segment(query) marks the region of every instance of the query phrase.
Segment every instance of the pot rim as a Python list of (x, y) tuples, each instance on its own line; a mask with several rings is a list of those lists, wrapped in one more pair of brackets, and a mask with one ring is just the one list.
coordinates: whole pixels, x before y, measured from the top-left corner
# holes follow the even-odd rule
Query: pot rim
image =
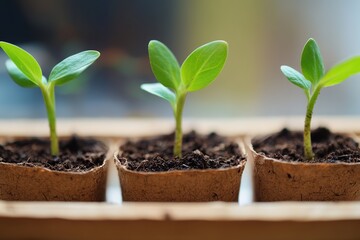
[[(253, 149), (252, 140), (259, 137), (265, 137), (272, 134), (265, 134), (267, 135), (251, 136), (247, 136), (244, 140), (245, 147), (253, 154), (257, 157), (259, 157), (263, 159), (261, 160), (272, 161), (277, 162), (282, 164), (295, 165), (316, 166), (326, 166), (324, 165), (331, 166), (355, 166), (360, 165), (360, 162), (356, 163), (337, 162), (333, 163), (319, 163), (299, 162), (292, 161), (290, 162), (279, 159), (269, 157), (265, 155), (262, 155), (257, 152)], [(344, 135), (345, 135), (352, 138), (355, 141), (359, 143), (359, 138), (353, 133), (338, 133)]]
[[(103, 162), (100, 166), (97, 166), (88, 170), (79, 172), (68, 171), (64, 171), (52, 170), (48, 168), (40, 166), (26, 166), (15, 163), (4, 162), (0, 162), (0, 167), (3, 166), (21, 168), (26, 169), (30, 169), (39, 172), (55, 173), (59, 174), (70, 175), (84, 175), (92, 173), (97, 171), (101, 169), (102, 168), (107, 167), (110, 161), (109, 153), (111, 149), (109, 145), (104, 141), (96, 139), (95, 140), (102, 143), (106, 147), (105, 156)], [(16, 138), (12, 140), (16, 141), (18, 139), (25, 139), (29, 137), (16, 137)], [(67, 136), (63, 136), (58, 139), (62, 139), (67, 138)]]
[(154, 172), (149, 172), (139, 171), (129, 170), (126, 166), (121, 163), (117, 156), (119, 152), (117, 150), (114, 154), (114, 161), (117, 167), (121, 168), (123, 171), (134, 174), (145, 175), (167, 175), (174, 174), (193, 173), (216, 172), (214, 171), (227, 171), (236, 169), (240, 169), (244, 167), (247, 161), (247, 159), (246, 158), (240, 161), (238, 165), (227, 168), (222, 168), (214, 169), (208, 168), (210, 169), (199, 169), (179, 170), (164, 171)]
[[(248, 156), (246, 150), (245, 145), (241, 139), (240, 137), (230, 137), (230, 138), (233, 142), (237, 143), (240, 150), (244, 159), (240, 161), (238, 165), (229, 167), (230, 168), (206, 169), (198, 169), (178, 170), (164, 171), (156, 172), (152, 172), (136, 171), (127, 169), (125, 165), (121, 164), (120, 160), (117, 157), (120, 151), (118, 150), (114, 152), (113, 156), (115, 165), (124, 171), (129, 173), (143, 175), (166, 175), (173, 174), (194, 173), (202, 173), (206, 172), (223, 171), (227, 171), (235, 169), (239, 169), (244, 168), (248, 159)], [(225, 138), (229, 139), (229, 136)], [(142, 138), (137, 138), (140, 139)]]
[(73, 172), (69, 171), (69, 172), (64, 171), (52, 170), (48, 168), (39, 166), (25, 166), (19, 165), (15, 163), (0, 162), (0, 167), (3, 166), (15, 167), (17, 168), (30, 169), (39, 172), (55, 173), (60, 174), (69, 175), (84, 175), (95, 172), (102, 168), (107, 166), (109, 162), (109, 158), (107, 157), (106, 156), (102, 164), (102, 165), (95, 167), (89, 170), (78, 172)]

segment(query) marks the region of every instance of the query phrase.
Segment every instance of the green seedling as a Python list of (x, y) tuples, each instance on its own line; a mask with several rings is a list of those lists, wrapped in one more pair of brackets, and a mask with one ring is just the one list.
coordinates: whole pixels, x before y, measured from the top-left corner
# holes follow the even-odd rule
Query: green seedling
[(100, 56), (99, 52), (91, 50), (81, 52), (65, 59), (56, 65), (51, 72), (48, 79), (43, 76), (41, 68), (39, 64), (33, 56), (19, 47), (6, 42), (0, 41), (0, 46), (10, 59), (6, 61), (6, 67), (9, 74), (16, 84), (26, 88), (39, 87), (42, 93), (47, 112), (50, 131), (51, 154), (56, 157), (59, 153), (59, 147), (56, 129), (55, 93), (55, 86), (60, 86), (76, 78)]
[(149, 42), (148, 48), (151, 67), (154, 74), (159, 83), (144, 84), (140, 85), (143, 90), (160, 97), (168, 101), (172, 107), (176, 125), (175, 129), (174, 156), (181, 157), (182, 153), (182, 117), (183, 109), (186, 97), (189, 92), (193, 92), (204, 88), (210, 84), (219, 74), (223, 68), (227, 57), (228, 45), (225, 41), (214, 41), (206, 44), (196, 49), (186, 58), (181, 67), (173, 53), (161, 42), (154, 40)]
[(304, 144), (304, 156), (306, 160), (310, 161), (314, 159), (314, 154), (312, 149), (311, 136), (311, 122), (314, 106), (322, 88), (333, 86), (339, 84), (351, 76), (360, 72), (360, 56), (353, 57), (338, 64), (332, 67), (329, 71), (325, 73), (325, 69), (320, 51), (318, 46), (314, 39), (309, 39), (302, 50), (301, 63), (302, 74), (290, 67), (286, 66), (281, 66), (281, 70), (288, 80), (295, 85), (303, 89), (307, 98), (307, 107), (303, 134)]

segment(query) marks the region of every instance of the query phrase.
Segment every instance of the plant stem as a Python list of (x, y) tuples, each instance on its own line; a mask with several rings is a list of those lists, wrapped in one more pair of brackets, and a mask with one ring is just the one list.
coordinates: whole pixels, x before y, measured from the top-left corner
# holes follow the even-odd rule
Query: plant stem
[(319, 95), (321, 88), (322, 87), (316, 87), (308, 103), (307, 108), (305, 121), (304, 128), (304, 137), (303, 135), (304, 141), (304, 150), (305, 160), (310, 161), (314, 159), (314, 154), (312, 149), (311, 132), (311, 122), (313, 111), (314, 106), (317, 99)]
[(55, 89), (54, 85), (50, 84), (49, 85), (41, 88), (46, 108), (50, 131), (51, 155), (55, 156), (59, 155), (59, 146), (57, 134), (56, 129), (56, 122), (55, 95), (54, 91)]
[(174, 151), (174, 156), (178, 157), (182, 157), (182, 117), (183, 109), (186, 97), (186, 93), (179, 93), (176, 99), (176, 107), (174, 113), (176, 122), (175, 135), (174, 146), (173, 153)]

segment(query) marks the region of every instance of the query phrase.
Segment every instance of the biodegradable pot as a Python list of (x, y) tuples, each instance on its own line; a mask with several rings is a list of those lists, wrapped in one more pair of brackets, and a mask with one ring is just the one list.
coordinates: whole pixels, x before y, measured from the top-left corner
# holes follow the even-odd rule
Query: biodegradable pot
[(108, 146), (100, 141), (94, 140), (104, 146), (104, 158), (101, 165), (90, 169), (76, 172), (69, 172), (57, 170), (52, 170), (42, 166), (26, 166), (14, 163), (0, 162), (0, 200), (39, 201), (101, 201), (105, 200), (107, 173), (109, 162), (106, 154), (109, 150)]
[(0, 163), (0, 200), (41, 201), (101, 201), (105, 200), (106, 178), (108, 159), (100, 166), (87, 171), (81, 172), (65, 172), (49, 170), (49, 169), (41, 167), (33, 167), (21, 166), (10, 163)]
[(255, 200), (260, 202), (265, 201), (339, 201), (360, 200), (360, 163), (309, 163), (289, 162), (266, 157), (255, 152), (249, 139), (247, 142), (247, 149), (249, 157), (253, 160), (254, 170), (254, 184)]
[(228, 201), (229, 202), (238, 201), (239, 190), (240, 188), (241, 176), (245, 166), (246, 160), (242, 160), (238, 166), (222, 169), (194, 170), (179, 170), (164, 172), (141, 172), (129, 170), (121, 163), (117, 157), (117, 152), (114, 156), (115, 163), (118, 170), (123, 201), (144, 201), (163, 202), (167, 201), (182, 202)]

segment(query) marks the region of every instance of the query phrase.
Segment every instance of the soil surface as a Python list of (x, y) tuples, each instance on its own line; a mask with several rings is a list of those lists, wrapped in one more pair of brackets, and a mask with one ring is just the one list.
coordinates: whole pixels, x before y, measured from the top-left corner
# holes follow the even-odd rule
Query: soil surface
[(148, 172), (155, 172), (177, 170), (200, 169), (212, 169), (227, 168), (239, 165), (240, 161), (245, 159), (236, 143), (227, 141), (225, 138), (213, 133), (203, 136), (193, 131), (183, 136), (183, 153), (181, 158), (173, 157), (173, 150), (174, 134), (160, 136), (155, 138), (141, 140), (137, 142), (133, 142), (129, 141), (120, 147), (120, 154), (118, 157), (121, 163), (125, 165), (130, 170)]
[[(356, 163), (360, 162), (360, 150), (358, 147), (358, 143), (351, 138), (343, 135), (331, 133), (327, 128), (320, 127), (312, 131), (312, 143), (315, 159), (310, 162), (319, 163), (335, 163), (339, 162), (352, 163)], [(290, 131), (285, 128), (279, 132), (261, 139), (256, 139), (252, 142), (254, 150), (258, 153), (274, 159), (280, 159), (285, 161), (300, 162), (309, 162), (304, 160), (303, 137), (303, 133), (299, 131)]]
[(60, 142), (60, 155), (56, 157), (51, 156), (50, 151), (50, 142), (47, 140), (35, 138), (16, 141), (7, 143), (3, 145), (0, 145), (0, 162), (13, 163), (24, 166), (38, 166), (47, 168), (53, 170), (68, 172), (79, 172), (86, 171), (98, 166), (102, 165), (106, 156), (107, 148), (103, 143), (92, 139), (73, 136), (72, 138)]

